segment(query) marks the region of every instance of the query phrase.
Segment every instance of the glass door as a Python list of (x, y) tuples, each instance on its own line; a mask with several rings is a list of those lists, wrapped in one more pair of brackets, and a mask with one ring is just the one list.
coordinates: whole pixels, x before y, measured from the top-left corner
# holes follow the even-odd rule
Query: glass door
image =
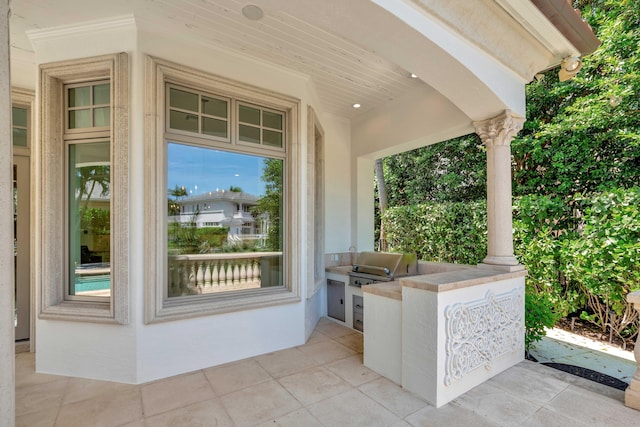
[(30, 230), (29, 224), (30, 216), (30, 184), (29, 157), (23, 156), (14, 156), (13, 176), (14, 214), (14, 251), (15, 273), (15, 341), (26, 340), (30, 339)]

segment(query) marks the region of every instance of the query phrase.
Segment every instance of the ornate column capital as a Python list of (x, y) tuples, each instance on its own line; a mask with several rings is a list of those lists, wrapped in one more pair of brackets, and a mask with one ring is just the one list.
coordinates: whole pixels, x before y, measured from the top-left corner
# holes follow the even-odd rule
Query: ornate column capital
[(506, 110), (501, 114), (491, 119), (475, 122), (474, 125), (476, 132), (480, 137), (484, 145), (488, 147), (504, 145), (509, 146), (511, 141), (522, 128), (525, 120), (524, 118), (513, 114), (510, 110)]

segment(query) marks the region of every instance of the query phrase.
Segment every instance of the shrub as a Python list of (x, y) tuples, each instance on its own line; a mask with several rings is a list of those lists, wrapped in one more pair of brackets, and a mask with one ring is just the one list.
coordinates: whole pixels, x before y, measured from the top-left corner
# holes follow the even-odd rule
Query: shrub
[(486, 204), (482, 202), (440, 203), (393, 207), (387, 209), (383, 218), (386, 229), (388, 243), (391, 248), (398, 251), (416, 253), (419, 259), (430, 261), (471, 264), (479, 263), (486, 255), (487, 248), (486, 237)]
[(567, 277), (579, 285), (586, 298), (586, 311), (582, 311), (581, 318), (599, 326), (603, 332), (608, 331), (622, 337), (627, 329), (637, 330), (638, 313), (626, 300), (626, 294), (640, 289), (640, 188), (636, 187), (628, 190), (613, 190), (587, 198), (587, 203), (579, 236), (565, 245)]
[[(638, 330), (638, 314), (626, 300), (627, 293), (640, 289), (640, 187), (628, 189), (620, 189), (589, 196), (577, 195), (569, 199), (543, 195), (530, 195), (517, 198), (514, 203), (514, 253), (528, 271), (526, 282), (526, 295), (525, 342), (527, 346), (543, 337), (545, 327), (551, 327), (560, 318), (575, 312), (582, 312), (581, 317), (600, 326), (602, 330), (624, 337), (632, 336)], [(486, 254), (486, 208), (483, 202), (467, 203), (443, 203), (388, 208), (383, 218), (390, 246), (395, 250), (416, 253), (420, 260), (472, 264), (480, 262)]]

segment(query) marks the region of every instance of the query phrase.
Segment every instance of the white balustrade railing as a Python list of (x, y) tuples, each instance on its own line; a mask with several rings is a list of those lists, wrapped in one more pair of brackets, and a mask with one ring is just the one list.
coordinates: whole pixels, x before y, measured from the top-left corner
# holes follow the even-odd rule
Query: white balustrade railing
[(283, 252), (249, 252), (245, 253), (199, 254), (191, 254), (168, 256), (168, 280), (169, 296), (202, 294), (245, 289), (260, 288), (262, 284), (262, 269), (265, 258), (272, 258), (281, 256)]

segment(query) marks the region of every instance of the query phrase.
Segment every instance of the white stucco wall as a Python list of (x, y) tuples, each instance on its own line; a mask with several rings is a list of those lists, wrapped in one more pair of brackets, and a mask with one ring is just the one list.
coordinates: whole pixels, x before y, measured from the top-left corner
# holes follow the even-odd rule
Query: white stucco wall
[[(136, 382), (136, 336), (139, 325), (134, 322), (127, 325), (113, 325), (40, 319), (36, 317), (36, 371), (42, 372), (132, 383)], [(94, 29), (82, 31), (67, 28), (63, 31), (39, 34), (33, 40), (37, 64), (121, 52), (133, 53), (136, 48), (136, 29), (129, 23), (123, 21), (121, 26), (116, 29), (98, 31)], [(130, 266), (131, 277), (130, 281), (132, 289), (142, 285), (137, 265), (132, 262)], [(136, 123), (135, 111), (130, 120), (132, 136), (141, 131), (141, 123)], [(141, 300), (136, 300), (134, 291), (132, 292), (131, 313), (137, 312)], [(36, 202), (37, 218), (44, 214), (39, 209), (39, 202)], [(132, 146), (140, 145), (142, 141), (131, 138)], [(140, 96), (132, 92), (132, 106)], [(36, 301), (40, 301), (40, 291), (38, 283)], [(135, 202), (130, 212), (136, 212)], [(133, 200), (141, 196), (131, 194)], [(130, 65), (135, 71), (135, 63)], [(42, 254), (48, 251), (39, 249)], [(35, 270), (40, 267), (36, 263)]]
[[(346, 251), (350, 245), (351, 226), (349, 213), (350, 187), (347, 183), (350, 178), (350, 122), (323, 113), (315, 103), (307, 77), (233, 53), (209, 48), (192, 40), (181, 40), (137, 29), (131, 25), (88, 37), (85, 31), (37, 37), (36, 50), (37, 63), (43, 63), (123, 51), (130, 53), (130, 208), (129, 273), (130, 295), (130, 324), (124, 326), (37, 319), (37, 371), (42, 372), (134, 383), (144, 382), (302, 344), (324, 309), (324, 291), (316, 293), (312, 299), (306, 300), (306, 286), (302, 278), (307, 277), (306, 248), (301, 248), (301, 263), (297, 280), (301, 290), (301, 302), (259, 309), (146, 325), (144, 321), (145, 258), (144, 237), (144, 155), (145, 55), (152, 55), (203, 71), (301, 99), (299, 136), (302, 149), (299, 202), (306, 207), (306, 105), (313, 105), (320, 117), (325, 134), (327, 219), (326, 224), (327, 251)], [(293, 235), (306, 236), (306, 221), (301, 221), (300, 229), (293, 231)]]
[(348, 120), (329, 114), (320, 115), (320, 121), (325, 132), (325, 249), (326, 253), (348, 252), (350, 246), (354, 245), (351, 236), (351, 230), (353, 222), (351, 200), (352, 202), (351, 173), (351, 147), (350, 142), (351, 126)]

